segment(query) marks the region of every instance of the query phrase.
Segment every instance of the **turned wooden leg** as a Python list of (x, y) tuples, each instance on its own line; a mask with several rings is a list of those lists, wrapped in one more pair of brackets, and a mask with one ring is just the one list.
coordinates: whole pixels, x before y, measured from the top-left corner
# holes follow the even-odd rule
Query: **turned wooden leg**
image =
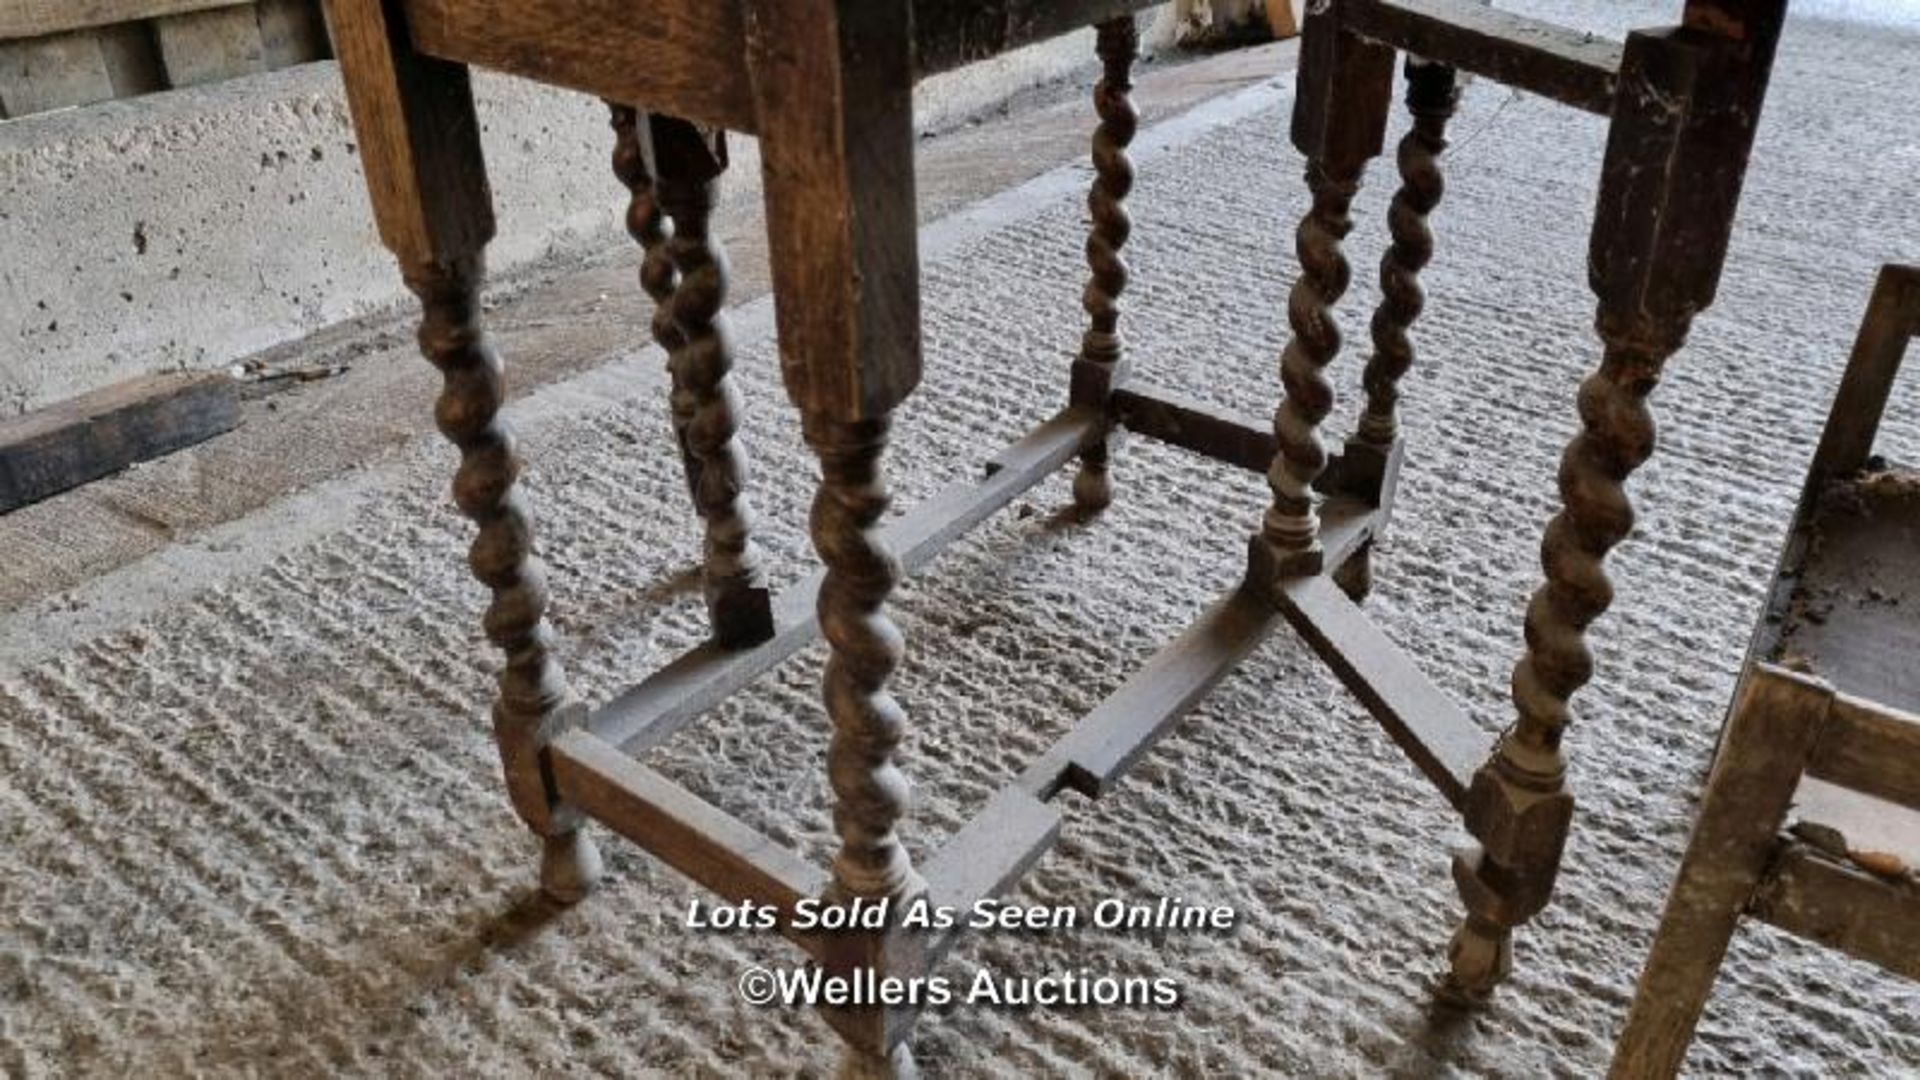
[[(673, 224), (661, 207), (643, 143), (641, 128), (643, 114), (631, 107), (609, 102), (610, 122), (616, 136), (612, 162), (614, 173), (631, 194), (626, 215), (626, 229), (644, 253), (638, 276), (643, 290), (655, 305), (649, 326), (656, 342), (671, 358), (682, 346), (684, 340), (673, 320), (672, 300), (680, 279), (668, 246)], [(698, 461), (687, 448), (686, 432), (693, 419), (694, 405), (675, 366), (670, 361), (670, 414), (675, 441), (680, 453), (690, 496), (698, 491)]]
[[(1399, 384), (1414, 363), (1414, 349), (1408, 333), (1424, 307), (1425, 295), (1419, 274), (1431, 259), (1435, 241), (1427, 219), (1443, 195), (1444, 183), (1438, 159), (1446, 146), (1446, 125), (1458, 106), (1459, 84), (1455, 69), (1408, 56), (1405, 63), (1407, 86), (1405, 101), (1414, 123), (1398, 145), (1396, 158), (1401, 184), (1391, 202), (1388, 218), (1391, 243), (1381, 260), (1379, 276), (1382, 296), (1370, 323), (1373, 350), (1362, 372), (1366, 401), (1354, 436), (1348, 441), (1341, 458), (1340, 493), (1370, 500), (1376, 506), (1391, 498), (1398, 427)], [(1334, 572), (1335, 583), (1357, 603), (1371, 592), (1374, 542), (1368, 541)]]
[(1712, 304), (1784, 11), (1781, 0), (1745, 5), (1736, 19), (1727, 9), (1699, 0), (1687, 6), (1695, 34), (1637, 33), (1628, 37), (1608, 142), (1589, 258), (1590, 280), (1600, 303), (1596, 325), (1606, 350), (1600, 368), (1582, 383), (1577, 397), (1582, 429), (1565, 450), (1558, 473), (1562, 507), (1547, 527), (1540, 551), (1545, 581), (1531, 599), (1525, 621), (1526, 652), (1512, 674), (1512, 695), (1518, 718), (1471, 781), (1462, 812), (1476, 843), (1456, 856), (1453, 870), (1467, 913), (1450, 949), (1451, 969), (1443, 993), (1466, 1004), (1483, 1000), (1511, 969), (1511, 931), (1543, 909), (1551, 894), (1572, 812), (1561, 745), (1572, 697), (1594, 674), (1586, 631), (1611, 603), (1613, 592), (1602, 562), (1634, 524), (1624, 483), (1654, 449), (1654, 424), (1647, 402), (1667, 360), (1683, 343), (1692, 319)]
[(506, 393), (504, 368), (479, 324), (482, 261), (478, 254), (443, 263), (415, 263), (402, 267), (406, 283), (423, 304), (420, 349), (445, 378), (435, 412), (441, 432), (461, 450), (461, 462), (452, 487), (456, 505), (480, 527), (468, 556), (473, 575), (493, 593), (484, 621), (488, 638), (506, 654), (492, 719), (516, 809), (546, 838), (541, 865), (542, 886), (556, 899), (570, 903), (584, 897), (600, 873), (600, 859), (591, 841), (578, 831), (576, 816), (556, 805), (538, 758), (553, 735), (584, 720), (584, 707), (572, 694), (553, 652), (552, 632), (545, 618), (548, 598), (543, 567), (534, 553), (531, 511), (516, 482), (521, 469), (513, 435), (500, 414)]
[(1458, 106), (1458, 79), (1453, 68), (1408, 57), (1405, 67), (1407, 86), (1405, 102), (1414, 124), (1398, 144), (1396, 158), (1401, 184), (1391, 203), (1388, 218), (1391, 242), (1381, 261), (1379, 277), (1382, 299), (1371, 320), (1372, 351), (1362, 375), (1367, 400), (1356, 431), (1356, 441), (1383, 448), (1390, 447), (1398, 437), (1397, 405), (1400, 398), (1399, 385), (1415, 359), (1409, 331), (1423, 310), (1426, 295), (1419, 276), (1434, 254), (1434, 238), (1428, 218), (1440, 201), (1445, 187), (1439, 159), (1446, 146), (1446, 125)]
[(493, 592), (485, 618), (486, 636), (506, 654), (492, 717), (509, 793), (516, 812), (545, 840), (540, 872), (545, 891), (564, 902), (580, 898), (600, 875), (600, 862), (592, 842), (579, 831), (579, 814), (561, 801), (545, 767), (546, 746), (559, 734), (584, 722), (586, 710), (570, 691), (553, 651), (543, 570), (534, 552), (530, 510), (516, 483), (521, 468), (511, 433), (500, 413), (506, 393), (504, 370), (479, 324), (483, 253), (495, 227), (468, 74), (465, 67), (414, 53), (392, 6), (376, 0), (329, 0), (329, 14), (378, 230), (424, 310), (418, 338), (422, 352), (443, 374), (444, 385), (435, 408), (439, 429), (460, 449), (461, 461), (452, 492), (457, 506), (479, 526), (468, 560), (474, 575)]
[(1267, 476), (1273, 499), (1251, 547), (1252, 577), (1266, 586), (1290, 577), (1323, 571), (1314, 488), (1329, 460), (1319, 428), (1333, 405), (1333, 390), (1323, 371), (1338, 353), (1343, 339), (1333, 309), (1350, 284), (1351, 270), (1341, 243), (1352, 228), (1349, 210), (1368, 161), (1381, 152), (1392, 93), (1394, 50), (1359, 38), (1340, 27), (1328, 9), (1310, 13), (1305, 23), (1291, 139), (1307, 159), (1305, 178), (1312, 204), (1295, 232), (1300, 271), (1287, 300), (1291, 335), (1280, 360), (1284, 397), (1273, 418), (1278, 449)]
[(733, 647), (755, 644), (773, 636), (771, 597), (750, 532), (752, 515), (745, 495), (748, 463), (736, 436), (741, 402), (729, 376), (734, 360), (723, 317), (728, 274), (724, 253), (710, 234), (710, 220), (726, 158), (723, 132), (701, 130), (688, 122), (614, 106), (615, 170), (631, 192), (627, 227), (644, 249), (641, 284), (657, 304), (652, 324), (655, 338), (669, 353), (673, 425), (693, 500), (705, 524), (705, 593), (716, 642)]
[(845, 422), (814, 415), (804, 420), (806, 439), (821, 461), (822, 479), (809, 519), (814, 543), (826, 570), (817, 601), (819, 622), (830, 651), (823, 678), (823, 693), (834, 731), (826, 754), (829, 778), (837, 798), (834, 819), (843, 844), (834, 864), (835, 888), (846, 897), (904, 896), (924, 888), (895, 829), (908, 804), (909, 789), (896, 757), (905, 729), (905, 714), (886, 687), (902, 653), (902, 636), (882, 608), (900, 572), (896, 560), (880, 541), (876, 524), (891, 500), (880, 469), (890, 421), (884, 418)]
[[(883, 610), (899, 570), (875, 529), (889, 498), (880, 472), (890, 416), (919, 381), (921, 352), (914, 173), (912, 7), (903, 0), (743, 0), (761, 151), (783, 379), (822, 471), (811, 519), (813, 541), (826, 568), (817, 599), (819, 624), (830, 649), (822, 687), (833, 730), (826, 757), (840, 844), (827, 899), (906, 897), (925, 888), (898, 836), (910, 789), (897, 761), (906, 718), (888, 688), (902, 649), (901, 635)], [(910, 1013), (882, 1007), (823, 1008), (822, 1015), (848, 1042), (844, 1068), (849, 1075), (894, 1077), (911, 1074)], [(894, 948), (906, 933), (831, 934), (819, 958), (823, 969), (846, 975), (909, 973), (915, 961)]]
[[(1091, 226), (1085, 249), (1091, 275), (1082, 298), (1089, 319), (1080, 354), (1073, 367), (1071, 400), (1076, 404), (1093, 405), (1110, 414), (1111, 393), (1124, 378), (1122, 339), (1118, 327), (1120, 297), (1128, 281), (1128, 268), (1121, 254), (1132, 227), (1124, 202), (1134, 183), (1134, 169), (1126, 151), (1138, 128), (1138, 114), (1130, 98), (1132, 70), (1138, 48), (1138, 30), (1132, 14), (1098, 24), (1096, 46), (1104, 71), (1093, 96), (1100, 120), (1091, 145), (1096, 176), (1088, 197)], [(1111, 503), (1112, 491), (1109, 469), (1111, 438), (1104, 436), (1084, 450), (1073, 486), (1074, 501), (1081, 514), (1094, 514)]]

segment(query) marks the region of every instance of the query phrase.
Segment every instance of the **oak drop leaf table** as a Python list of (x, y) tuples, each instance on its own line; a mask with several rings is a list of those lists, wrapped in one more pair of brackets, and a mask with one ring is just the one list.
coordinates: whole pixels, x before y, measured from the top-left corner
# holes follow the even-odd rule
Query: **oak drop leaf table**
[[(1644, 397), (1714, 288), (1779, 25), (1782, 0), (1688, 0), (1684, 26), (1611, 44), (1457, 0), (1315, 0), (1306, 21), (1293, 124), (1314, 202), (1298, 236), (1303, 272), (1288, 303), (1294, 335), (1281, 363), (1286, 396), (1271, 426), (1243, 422), (1128, 378), (1119, 330), (1136, 114), (1129, 98), (1139, 0), (326, 0), (380, 233), (424, 309), (419, 345), (444, 376), (437, 423), (462, 452), (453, 498), (479, 528), (469, 564), (493, 595), (485, 630), (506, 657), (493, 717), (511, 801), (544, 843), (542, 887), (562, 901), (583, 897), (599, 870), (583, 820), (603, 822), (722, 896), (792, 909), (801, 899), (925, 898), (957, 908), (1008, 889), (1057, 839), (1062, 790), (1097, 798), (1283, 620), (1299, 631), (1457, 808), (1485, 847), (1455, 868), (1470, 914), (1453, 948), (1455, 991), (1479, 997), (1506, 972), (1510, 930), (1545, 905), (1571, 812), (1558, 745), (1568, 697), (1591, 673), (1581, 634), (1608, 602), (1600, 560), (1631, 522), (1620, 482), (1652, 449)], [(1499, 79), (1613, 118), (1592, 255), (1607, 360), (1580, 392), (1584, 430), (1562, 466), (1564, 509), (1547, 531), (1544, 586), (1528, 616), (1529, 652), (1514, 680), (1522, 718), (1487, 757), (1484, 737), (1361, 612), (1372, 542), (1386, 525), (1403, 448), (1394, 417), (1440, 185), (1438, 162), (1461, 71)], [(556, 657), (513, 437), (501, 418), (505, 371), (479, 324), (483, 253), (494, 227), (467, 67), (478, 65), (596, 95), (612, 104), (615, 172), (631, 193), (627, 226), (644, 251), (640, 281), (656, 305), (653, 334), (669, 355), (673, 428), (705, 537), (704, 585), (713, 638), (593, 711), (571, 693)], [(1109, 438), (1117, 425), (1270, 476), (1274, 496), (1243, 580), (916, 867), (895, 830), (909, 795), (897, 758), (907, 718), (887, 688), (902, 642), (883, 607), (898, 575), (1075, 458), (1074, 501), (1090, 515), (1110, 500)], [(1099, 30), (1086, 331), (1065, 408), (994, 458), (982, 480), (957, 484), (879, 531), (889, 497), (880, 468), (892, 411), (917, 385), (921, 360), (911, 89), (918, 78), (1093, 23)], [(823, 571), (776, 599), (767, 589), (753, 541), (724, 313), (726, 262), (708, 232), (729, 129), (759, 137), (782, 375), (822, 474), (810, 522)], [(829, 871), (813, 866), (635, 759), (818, 635), (830, 644), (823, 691), (833, 730), (827, 757), (841, 847)], [(1340, 345), (1332, 310), (1349, 277), (1339, 244), (1364, 163), (1380, 152), (1398, 53), (1407, 52), (1413, 130), (1403, 141), (1361, 427), (1335, 458), (1317, 434), (1332, 400), (1322, 370)], [(928, 972), (953, 945), (954, 931), (792, 935), (828, 971)], [(904, 1074), (914, 1008), (826, 1009), (855, 1073)]]

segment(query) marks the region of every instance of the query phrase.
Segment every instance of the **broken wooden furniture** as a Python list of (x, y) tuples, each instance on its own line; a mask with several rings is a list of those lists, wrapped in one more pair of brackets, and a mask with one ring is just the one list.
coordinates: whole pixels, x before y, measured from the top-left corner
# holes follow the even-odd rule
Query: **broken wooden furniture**
[[(1367, 546), (1385, 525), (1400, 448), (1392, 411), (1429, 241), (1423, 218), (1440, 191), (1436, 160), (1457, 67), (1507, 79), (1615, 117), (1595, 256), (1609, 358), (1586, 392), (1591, 430), (1573, 449), (1568, 512), (1553, 529), (1554, 581), (1537, 606), (1532, 695), (1559, 702), (1585, 677), (1577, 631), (1605, 602), (1596, 561), (1626, 531), (1617, 482), (1645, 453), (1649, 430), (1640, 399), (1712, 289), (1778, 24), (1779, 5), (1689, 5), (1686, 29), (1635, 36), (1624, 53), (1466, 3), (1333, 1), (1308, 20), (1295, 136), (1311, 157), (1316, 206), (1300, 235), (1308, 269), (1290, 305), (1298, 336), (1283, 362), (1287, 399), (1272, 433), (1128, 379), (1118, 322), (1136, 114), (1128, 98), (1140, 0), (567, 0), (328, 0), (380, 232), (424, 306), (421, 350), (446, 376), (437, 419), (463, 453), (453, 497), (480, 528), (469, 562), (494, 595), (485, 627), (507, 656), (493, 717), (513, 803), (544, 841), (543, 884), (555, 897), (578, 898), (597, 872), (582, 821), (600, 820), (725, 897), (790, 909), (802, 899), (926, 898), (955, 908), (1008, 888), (1058, 837), (1062, 790), (1099, 797), (1246, 653), (1286, 619), (1309, 638), (1488, 840), (1488, 858), (1463, 872), (1478, 888), (1468, 965), (1490, 980), (1493, 937), (1543, 903), (1569, 804), (1558, 783), (1559, 706), (1538, 705), (1479, 780), (1471, 774), (1485, 740), (1340, 592), (1364, 590)], [(627, 224), (644, 251), (640, 282), (657, 306), (652, 331), (670, 355), (673, 427), (706, 537), (705, 585), (714, 638), (595, 710), (571, 693), (556, 658), (513, 439), (501, 418), (505, 372), (480, 327), (481, 265), (493, 222), (466, 65), (477, 64), (595, 94), (614, 103), (615, 171), (632, 193)], [(896, 832), (909, 792), (897, 759), (906, 719), (888, 687), (902, 644), (883, 607), (896, 577), (1076, 457), (1075, 502), (1090, 513), (1110, 500), (1109, 436), (1116, 424), (1272, 477), (1277, 497), (1245, 580), (988, 802), (974, 821), (916, 867)], [(1064, 409), (993, 459), (981, 480), (958, 483), (880, 531), (888, 496), (880, 467), (892, 412), (918, 382), (920, 347), (910, 89), (916, 77), (1092, 22), (1104, 73), (1095, 94), (1087, 330)], [(823, 472), (810, 525), (825, 570), (777, 599), (768, 594), (754, 549), (723, 310), (727, 273), (709, 229), (715, 183), (726, 163), (723, 128), (756, 134), (760, 142), (783, 378)], [(824, 678), (840, 851), (829, 872), (813, 866), (634, 759), (819, 635), (831, 646)], [(1346, 280), (1337, 244), (1361, 165), (1380, 149), (1397, 48), (1423, 55), (1409, 93), (1417, 130), (1406, 142), (1365, 424), (1338, 461), (1328, 462), (1315, 430), (1331, 394), (1319, 373), (1336, 345), (1329, 308)], [(953, 932), (794, 935), (830, 971), (928, 972), (954, 943)], [(905, 1072), (913, 1007), (830, 1010), (856, 1070)]]
[[(1585, 633), (1612, 601), (1602, 561), (1633, 525), (1624, 482), (1652, 451), (1655, 431), (1646, 399), (1717, 285), (1785, 9), (1785, 0), (1686, 0), (1680, 27), (1633, 33), (1623, 46), (1459, 0), (1326, 0), (1306, 20), (1291, 136), (1304, 156), (1312, 206), (1298, 229), (1300, 275), (1288, 303), (1293, 335), (1282, 362), (1286, 398), (1274, 422), (1279, 450), (1269, 475), (1274, 500), (1253, 548), (1252, 586), (1269, 591), (1293, 624), (1459, 810), (1476, 842), (1453, 861), (1467, 914), (1452, 943), (1446, 993), (1464, 1004), (1482, 1000), (1510, 970), (1512, 930), (1542, 910), (1551, 894), (1572, 812), (1561, 745), (1573, 695), (1594, 673)], [(1541, 554), (1545, 580), (1527, 607), (1524, 652), (1510, 684), (1518, 715), (1483, 764), (1477, 730), (1321, 576), (1327, 570), (1356, 598), (1368, 588), (1369, 532), (1385, 520), (1404, 447), (1395, 420), (1399, 383), (1414, 358), (1407, 334), (1425, 299), (1417, 276), (1434, 253), (1427, 217), (1441, 197), (1440, 155), (1456, 95), (1456, 72), (1469, 72), (1610, 118), (1588, 259), (1604, 359), (1578, 390), (1581, 429), (1560, 460), (1561, 509), (1546, 527)], [(1397, 50), (1407, 52), (1407, 100), (1415, 125), (1397, 149), (1402, 184), (1390, 211), (1392, 243), (1381, 264), (1382, 304), (1374, 314), (1363, 417), (1340, 457), (1330, 458), (1318, 432), (1334, 398), (1325, 371), (1342, 344), (1334, 310), (1351, 277), (1342, 245), (1364, 168), (1383, 148)]]
[(1870, 454), (1908, 339), (1920, 334), (1920, 267), (1884, 267), (1811, 468), (1742, 674), (1692, 834), (1617, 1049), (1612, 1074), (1620, 1078), (1667, 1077), (1677, 1073), (1739, 919), (1748, 915), (1916, 980), (1920, 975), (1920, 732), (1920, 471), (1891, 466)]

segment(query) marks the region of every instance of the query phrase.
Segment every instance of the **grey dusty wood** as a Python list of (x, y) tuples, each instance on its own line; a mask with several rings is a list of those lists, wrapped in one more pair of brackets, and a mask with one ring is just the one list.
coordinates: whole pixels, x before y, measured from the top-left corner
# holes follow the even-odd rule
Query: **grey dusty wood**
[(1399, 650), (1329, 578), (1309, 577), (1291, 582), (1281, 592), (1282, 609), (1287, 619), (1449, 802), (1459, 806), (1476, 767), (1486, 754), (1491, 740)]
[(191, 445), (233, 428), (239, 421), (233, 380), (222, 374), (193, 373), (145, 376), (118, 383), (52, 406), (0, 422), (0, 513)]
[(1873, 439), (1910, 338), (1920, 329), (1920, 271), (1887, 266), (1878, 281), (1802, 493), (1716, 756), (1694, 832), (1617, 1047), (1613, 1075), (1623, 1078), (1671, 1076), (1679, 1069), (1735, 924), (1747, 914), (1912, 978), (1920, 978), (1920, 717), (1920, 677), (1912, 664), (1920, 628), (1915, 581), (1920, 564), (1920, 473), (1872, 458)]
[(1895, 975), (1920, 981), (1920, 947), (1916, 947), (1914, 925), (1920, 917), (1920, 884), (1891, 882), (1803, 844), (1785, 843), (1773, 858), (1765, 881), (1750, 902), (1752, 914), (1778, 928), (1880, 966)]
[(170, 87), (185, 87), (233, 78), (268, 70), (257, 10), (248, 6), (214, 9), (164, 17), (154, 22), (154, 32)]
[(749, 900), (778, 907), (785, 914), (780, 925), (787, 926), (797, 901), (820, 895), (828, 876), (812, 864), (585, 731), (573, 731), (554, 741), (551, 754), (556, 781), (563, 797), (605, 825), (638, 842), (691, 879), (734, 902)]
[(1820, 733), (1830, 696), (1816, 683), (1786, 675), (1759, 674), (1746, 679), (1731, 715), (1728, 737), (1708, 783), (1697, 822), (1640, 983), (1612, 1069), (1615, 1078), (1670, 1076), (1677, 1070), (1741, 914), (1765, 876), (1798, 777)]

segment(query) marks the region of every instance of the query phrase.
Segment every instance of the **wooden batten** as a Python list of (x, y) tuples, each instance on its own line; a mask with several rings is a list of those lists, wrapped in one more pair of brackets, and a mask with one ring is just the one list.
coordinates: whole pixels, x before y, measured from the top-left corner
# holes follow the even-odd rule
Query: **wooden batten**
[(1748, 907), (1753, 915), (1788, 932), (1839, 950), (1909, 979), (1920, 979), (1920, 948), (1916, 948), (1913, 928), (1920, 915), (1920, 884), (1891, 882), (1837, 861), (1802, 844), (1783, 842), (1759, 891)]

